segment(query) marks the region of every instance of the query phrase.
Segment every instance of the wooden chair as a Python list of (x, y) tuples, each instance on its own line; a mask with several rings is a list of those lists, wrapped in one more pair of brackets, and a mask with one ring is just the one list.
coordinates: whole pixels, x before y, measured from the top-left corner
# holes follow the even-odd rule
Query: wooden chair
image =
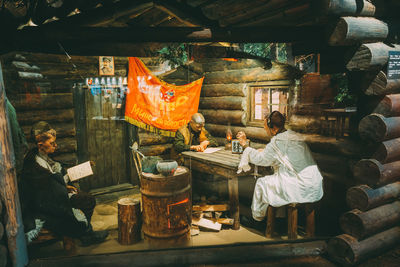
[[(306, 237), (313, 237), (315, 234), (315, 208), (314, 203), (306, 203), (302, 204), (294, 203), (286, 205), (288, 212), (288, 239), (292, 240), (297, 239), (297, 235), (298, 233), (297, 229), (298, 225), (298, 207), (304, 206), (306, 215)], [(274, 232), (275, 226), (275, 222), (276, 208), (269, 205), (267, 211), (267, 224), (265, 234), (266, 238), (271, 238)]]
[[(55, 235), (55, 234), (48, 230), (43, 228), (40, 232), (38, 237), (34, 240), (32, 241), (31, 245), (43, 244), (43, 243), (51, 241), (57, 241), (61, 239), (61, 238)], [(75, 249), (76, 249), (74, 240), (70, 237), (64, 236), (62, 239), (64, 251), (68, 252), (66, 253), (71, 253), (75, 251)]]

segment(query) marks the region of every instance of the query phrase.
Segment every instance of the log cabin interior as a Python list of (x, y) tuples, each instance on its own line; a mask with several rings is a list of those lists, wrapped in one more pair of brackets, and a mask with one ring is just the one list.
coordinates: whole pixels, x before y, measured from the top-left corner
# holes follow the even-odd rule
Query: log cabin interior
[[(400, 158), (399, 154), (400, 122), (399, 30), (397, 16), (400, 4), (393, 0), (259, 0), (173, 0), (169, 1), (127, 0), (0, 0), (0, 122), (1, 126), (0, 211), (0, 266), (98, 266), (135, 264), (139, 266), (229, 264), (248, 265), (257, 261), (278, 266), (323, 266), (399, 264), (400, 223)], [(240, 225), (242, 217), (251, 217), (250, 207), (256, 179), (271, 172), (268, 168), (252, 169), (251, 174), (226, 180), (232, 170), (211, 167), (193, 159), (184, 166), (197, 175), (175, 174), (177, 184), (171, 196), (162, 191), (149, 193), (153, 177), (141, 172), (140, 156), (131, 148), (135, 142), (143, 156), (170, 159), (173, 138), (129, 124), (125, 119), (125, 96), (128, 89), (129, 61), (131, 57), (138, 57), (154, 75), (169, 84), (184, 85), (204, 77), (197, 110), (204, 115), (206, 128), (222, 148), (227, 144), (227, 133), (246, 132), (253, 148), (263, 148), (270, 141), (263, 128), (263, 116), (276, 109), (287, 116), (286, 127), (299, 133), (308, 145), (323, 177), (324, 196), (313, 208), (311, 213), (301, 207), (287, 207), (287, 220), (268, 220), (262, 230)], [(10, 112), (6, 108), (6, 96), (15, 109), (19, 124), (31, 148), (30, 129), (35, 122), (46, 120), (57, 132), (57, 149), (52, 158), (70, 167), (89, 160), (94, 162), (93, 175), (80, 181), (80, 190), (93, 193), (98, 203), (92, 218), (93, 230), (109, 229), (111, 233), (104, 243), (87, 247), (61, 237), (39, 244), (26, 244), (18, 193), (17, 178), (20, 151), (13, 146)], [(134, 207), (132, 218), (141, 219), (141, 209), (152, 209), (147, 203), (168, 196), (175, 201), (178, 194), (189, 200), (190, 209), (168, 206), (168, 212), (187, 215), (184, 238), (180, 232), (173, 232), (171, 240), (159, 238), (167, 229), (158, 226), (164, 220), (170, 223), (170, 217), (154, 213), (151, 218), (143, 218), (143, 229), (132, 238), (121, 234), (124, 223), (118, 211), (126, 203)], [(113, 75), (104, 75), (100, 67), (100, 57), (111, 57), (114, 65)], [(181, 53), (168, 57), (169, 61), (160, 60), (166, 48)], [(254, 53), (252, 44), (269, 51), (268, 57)], [(183, 63), (170, 62), (185, 55)], [(131, 197), (132, 202), (117, 201)], [(278, 233), (271, 231), (273, 222)]]

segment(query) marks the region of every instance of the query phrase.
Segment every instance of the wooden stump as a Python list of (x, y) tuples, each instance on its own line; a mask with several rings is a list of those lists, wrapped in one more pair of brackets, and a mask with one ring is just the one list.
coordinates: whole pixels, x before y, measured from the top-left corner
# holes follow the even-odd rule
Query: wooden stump
[(331, 258), (336, 261), (344, 265), (353, 264), (374, 256), (378, 255), (384, 251), (391, 248), (396, 244), (400, 243), (400, 227), (395, 227), (370, 237), (359, 242), (356, 238), (346, 234), (339, 235), (331, 239), (328, 244), (328, 253)]
[(365, 211), (379, 206), (390, 202), (394, 200), (400, 196), (400, 182), (396, 182), (379, 188), (373, 189), (366, 185), (361, 185), (349, 188), (347, 191), (346, 199), (348, 206), (352, 209), (357, 209), (361, 211)]
[(141, 238), (141, 222), (140, 205), (140, 201), (129, 198), (123, 198), (118, 201), (118, 239), (120, 244), (127, 245), (131, 244), (140, 240)]
[(340, 221), (341, 228), (343, 232), (357, 238), (359, 240), (384, 230), (390, 227), (392, 227), (400, 221), (400, 202), (397, 201), (390, 204), (387, 204), (370, 210), (365, 212), (356, 209), (345, 213), (341, 216)]

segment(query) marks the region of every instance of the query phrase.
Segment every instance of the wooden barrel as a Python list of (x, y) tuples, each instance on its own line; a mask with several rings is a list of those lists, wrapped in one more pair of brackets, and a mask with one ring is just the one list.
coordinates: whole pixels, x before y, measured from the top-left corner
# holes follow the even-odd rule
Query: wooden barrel
[(140, 201), (130, 198), (121, 198), (118, 202), (118, 240), (120, 244), (125, 245), (129, 245), (140, 240), (141, 238), (141, 222), (140, 205)]
[(141, 178), (141, 188), (143, 212), (142, 216), (143, 222), (142, 229), (146, 240), (154, 241), (162, 239), (177, 240), (190, 239), (190, 230), (192, 206), (191, 201), (191, 188), (190, 173), (187, 168), (179, 166), (174, 175), (170, 176), (157, 175), (148, 173), (142, 173)]

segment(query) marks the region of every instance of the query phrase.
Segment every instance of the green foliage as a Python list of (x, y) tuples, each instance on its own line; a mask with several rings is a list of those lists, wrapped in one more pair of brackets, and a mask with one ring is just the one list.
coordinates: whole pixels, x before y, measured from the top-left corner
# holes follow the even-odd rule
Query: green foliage
[(173, 68), (183, 65), (188, 61), (188, 56), (186, 46), (183, 42), (179, 44), (172, 44), (164, 47), (160, 50), (157, 52), (158, 56), (158, 63), (163, 63), (167, 61), (170, 67)]
[(354, 106), (357, 100), (356, 95), (352, 94), (349, 89), (348, 80), (346, 74), (340, 74), (335, 74), (331, 75), (331, 84), (333, 88), (337, 89), (337, 94), (334, 99), (336, 105), (350, 106)]
[(241, 45), (241, 49), (245, 52), (255, 56), (276, 60), (283, 63), (287, 62), (287, 58), (286, 43), (246, 43)]

